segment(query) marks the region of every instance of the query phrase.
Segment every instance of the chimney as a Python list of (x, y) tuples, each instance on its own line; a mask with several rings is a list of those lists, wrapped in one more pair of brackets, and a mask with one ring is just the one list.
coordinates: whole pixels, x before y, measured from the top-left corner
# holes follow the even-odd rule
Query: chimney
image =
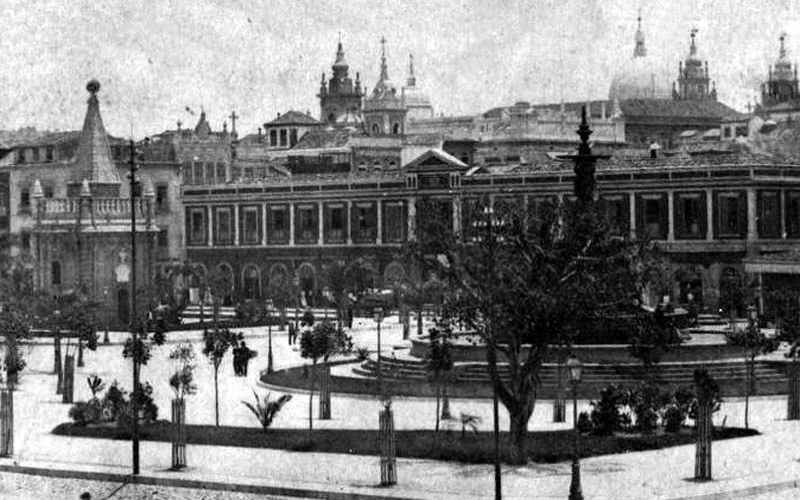
[(262, 142), (262, 131), (261, 127), (258, 127), (258, 143), (261, 144)]

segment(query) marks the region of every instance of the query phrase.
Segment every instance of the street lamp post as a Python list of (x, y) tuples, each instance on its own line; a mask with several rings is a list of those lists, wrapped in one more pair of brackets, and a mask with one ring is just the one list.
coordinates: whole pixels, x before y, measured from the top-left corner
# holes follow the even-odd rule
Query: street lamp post
[(268, 300), (266, 306), (268, 329), (268, 360), (267, 373), (273, 373), (274, 369), (273, 364), (272, 335), (272, 326), (271, 322), (272, 318), (273, 305), (271, 300)]
[(380, 307), (374, 307), (374, 320), (377, 324), (377, 363), (378, 377), (379, 395), (382, 397), (384, 393), (383, 390), (383, 377), (381, 359), (381, 323), (383, 319), (383, 309)]
[(137, 169), (135, 161), (136, 149), (132, 138), (129, 144), (130, 150), (129, 169), (131, 225), (130, 239), (131, 249), (131, 291), (130, 295), (131, 305), (131, 323), (133, 354), (132, 360), (133, 370), (133, 393), (131, 399), (133, 417), (132, 422), (132, 475), (138, 475), (140, 471), (140, 442), (138, 417), (139, 409), (138, 401), (139, 395), (140, 368), (137, 356), (139, 338), (138, 337), (138, 321), (136, 309), (136, 208), (136, 191), (137, 183), (135, 175)]
[(109, 291), (108, 286), (104, 286), (103, 289), (104, 301), (106, 308), (106, 316), (105, 327), (104, 338), (103, 340), (104, 344), (110, 344), (109, 331), (109, 327), (108, 310), (109, 306), (108, 301), (108, 297)]
[(570, 382), (573, 390), (573, 413), (574, 443), (571, 473), (571, 480), (569, 496), (569, 500), (583, 500), (582, 490), (580, 477), (579, 444), (580, 436), (577, 423), (578, 419), (577, 406), (577, 400), (578, 398), (577, 389), (582, 377), (582, 364), (578, 358), (573, 354), (566, 363)]

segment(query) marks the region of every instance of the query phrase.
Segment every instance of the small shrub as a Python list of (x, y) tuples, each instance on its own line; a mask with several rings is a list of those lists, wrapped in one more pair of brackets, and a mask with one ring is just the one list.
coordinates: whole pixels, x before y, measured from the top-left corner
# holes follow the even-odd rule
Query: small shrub
[(104, 421), (104, 412), (103, 403), (94, 397), (93, 399), (87, 402), (76, 402), (70, 409), (68, 415), (77, 426), (85, 426), (89, 424), (97, 424)]
[(87, 377), (87, 383), (92, 394), (92, 398), (95, 399), (98, 393), (102, 392), (105, 389), (106, 385), (99, 376), (93, 374)]
[(577, 424), (578, 431), (583, 434), (587, 434), (593, 432), (594, 428), (589, 412), (584, 411), (579, 414)]
[(355, 350), (357, 351), (356, 352), (357, 360), (360, 362), (366, 361), (369, 357), (369, 349), (365, 347), (360, 347)]
[(664, 412), (665, 407), (672, 401), (673, 397), (670, 393), (661, 391), (659, 387), (652, 383), (642, 383), (629, 393), (629, 404), (636, 420), (636, 427), (643, 432), (651, 432), (656, 429), (658, 424), (660, 415)]
[(257, 393), (253, 391), (254, 396), (256, 401), (255, 405), (249, 402), (241, 401), (254, 415), (258, 420), (262, 427), (264, 433), (266, 433), (268, 428), (270, 427), (274, 419), (286, 403), (293, 399), (291, 395), (285, 394), (274, 401), (270, 401), (271, 393), (267, 393), (263, 398), (259, 398)]
[(675, 403), (668, 405), (664, 413), (663, 419), (665, 431), (672, 433), (678, 432), (682, 426), (687, 414)]
[(301, 321), (301, 326), (311, 327), (313, 326), (315, 322), (315, 318), (313, 312), (310, 310), (306, 310), (303, 314)]
[(629, 425), (630, 425), (630, 414), (623, 412), (623, 408), (628, 405), (629, 399), (628, 393), (622, 390), (620, 386), (616, 384), (612, 384), (601, 391), (600, 401), (592, 403), (591, 419), (594, 433), (598, 435), (610, 435)]

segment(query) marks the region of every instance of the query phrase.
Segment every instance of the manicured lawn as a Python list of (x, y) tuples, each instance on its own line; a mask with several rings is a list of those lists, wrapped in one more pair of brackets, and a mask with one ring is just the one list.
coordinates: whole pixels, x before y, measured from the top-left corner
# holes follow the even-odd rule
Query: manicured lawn
[[(202, 425), (188, 425), (187, 430), (187, 444), (248, 447), (365, 455), (379, 455), (378, 430), (313, 430), (310, 441), (308, 430), (271, 428), (265, 435), (258, 427), (218, 427)], [(462, 439), (460, 430), (436, 432), (424, 430), (396, 430), (397, 457), (459, 461), (470, 463), (491, 463), (493, 459), (493, 436), (491, 432), (469, 433)], [(659, 433), (650, 435), (619, 435), (606, 437), (582, 435), (581, 444), (583, 457), (649, 450), (694, 443), (692, 429), (684, 429), (678, 434)], [(570, 460), (572, 454), (572, 435), (570, 431), (541, 431), (529, 433), (528, 447), (530, 461), (548, 463)], [(57, 435), (124, 440), (130, 439), (130, 432), (115, 426), (75, 426), (69, 422), (56, 427), (52, 432)], [(170, 442), (171, 424), (163, 421), (141, 427), (142, 440)], [(714, 434), (715, 440), (757, 435), (759, 431), (736, 428), (716, 428)], [(502, 443), (506, 442), (508, 435), (501, 433)]]

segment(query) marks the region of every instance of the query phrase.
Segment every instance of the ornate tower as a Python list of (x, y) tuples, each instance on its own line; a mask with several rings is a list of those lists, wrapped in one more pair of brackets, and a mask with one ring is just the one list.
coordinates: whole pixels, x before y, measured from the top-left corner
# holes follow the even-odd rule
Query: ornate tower
[(414, 66), (414, 58), (410, 53), (409, 58), (408, 74), (406, 86), (402, 88), (402, 97), (403, 105), (407, 112), (406, 116), (407, 120), (412, 120), (429, 118), (433, 118), (434, 114), (433, 108), (430, 100), (421, 88), (417, 87)]
[(786, 55), (785, 42), (786, 34), (782, 33), (780, 37), (780, 49), (779, 56), (772, 67), (769, 68), (769, 77), (767, 82), (762, 84), (762, 106), (769, 106), (792, 100), (800, 97), (800, 92), (798, 92), (798, 83), (797, 66), (793, 68)]
[(357, 72), (355, 85), (348, 74), (349, 67), (346, 61), (341, 39), (337, 47), (336, 59), (332, 67), (332, 73), (327, 83), (324, 72), (322, 76), (319, 96), (320, 102), (320, 120), (327, 123), (335, 123), (345, 116), (360, 116), (362, 108), (362, 99), (363, 95), (360, 82), (360, 76)]
[(404, 125), (406, 110), (396, 87), (389, 78), (386, 57), (386, 38), (381, 38), (381, 54), (380, 77), (373, 90), (370, 97), (366, 99), (364, 109), (364, 118), (366, 131), (371, 135), (400, 135), (404, 133)]
[(637, 30), (635, 34), (635, 46), (633, 54), (633, 57), (645, 57), (647, 53), (645, 46), (645, 36), (641, 26), (641, 12), (638, 13), (637, 20)]
[(708, 71), (708, 61), (702, 62), (697, 54), (696, 40), (697, 29), (692, 29), (690, 35), (691, 39), (690, 50), (689, 54), (684, 62), (679, 63), (679, 73), (677, 81), (677, 89), (673, 86), (673, 98), (676, 100), (711, 100), (716, 101), (717, 97), (715, 84), (710, 81)]

